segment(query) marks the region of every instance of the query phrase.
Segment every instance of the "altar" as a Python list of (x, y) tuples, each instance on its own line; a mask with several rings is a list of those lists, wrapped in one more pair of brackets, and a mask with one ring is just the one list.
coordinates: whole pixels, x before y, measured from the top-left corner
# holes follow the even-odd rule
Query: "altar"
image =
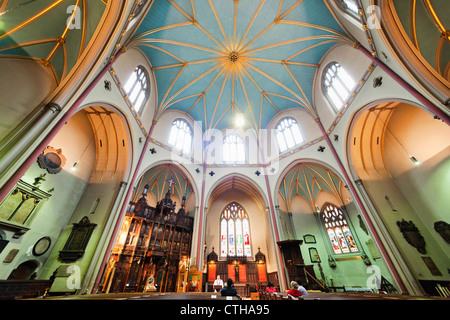
[(238, 293), (242, 297), (249, 297), (251, 292), (256, 292), (261, 286), (266, 287), (268, 280), (278, 286), (278, 280), (275, 274), (267, 274), (265, 255), (259, 251), (254, 258), (255, 259), (243, 257), (232, 257), (228, 256), (226, 259), (220, 260), (212, 247), (212, 252), (208, 255), (207, 260), (208, 265), (205, 286), (205, 291), (213, 293), (215, 288), (214, 283), (218, 275), (222, 279), (225, 286), (227, 278), (231, 278)]

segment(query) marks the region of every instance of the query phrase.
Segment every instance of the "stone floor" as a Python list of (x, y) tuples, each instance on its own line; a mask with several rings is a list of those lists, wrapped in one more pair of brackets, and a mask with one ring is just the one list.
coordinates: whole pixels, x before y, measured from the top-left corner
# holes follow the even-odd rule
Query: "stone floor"
[[(61, 296), (48, 296), (43, 299), (45, 300), (227, 300), (226, 297), (221, 297), (220, 294), (209, 292), (203, 292), (201, 293), (120, 293), (98, 294), (75, 295)], [(450, 297), (448, 298), (435, 297), (389, 294), (342, 292), (328, 293), (317, 291), (311, 291), (307, 296), (303, 296), (303, 301), (314, 300), (419, 300), (442, 301), (450, 301)], [(243, 297), (242, 300), (252, 300), (248, 297)], [(288, 300), (286, 299), (277, 299), (280, 300)], [(268, 300), (260, 300), (264, 302)], [(237, 300), (235, 297), (233, 300)]]
[[(4, 308), (20, 308), (22, 316), (28, 313), (32, 318), (38, 314), (45, 314), (60, 319), (61, 313), (66, 316), (71, 314), (88, 319), (158, 318), (163, 320), (174, 319), (180, 320), (189, 317), (195, 319), (205, 318), (222, 319), (240, 319), (257, 318), (276, 319), (282, 317), (293, 316), (297, 318), (315, 318), (330, 315), (334, 318), (346, 315), (350, 316), (394, 318), (395, 317), (413, 319), (422, 315), (424, 310), (433, 311), (430, 313), (437, 316), (448, 312), (450, 298), (367, 293), (350, 293), (346, 292), (338, 293), (311, 292), (301, 300), (293, 301), (285, 298), (280, 300), (254, 300), (244, 297), (241, 301), (235, 298), (229, 301), (215, 293), (208, 292), (204, 293), (122, 293), (58, 296), (48, 296), (44, 298), (30, 299), (21, 308), (20, 301), (10, 305), (6, 304)], [(62, 310), (56, 312), (48, 310)]]

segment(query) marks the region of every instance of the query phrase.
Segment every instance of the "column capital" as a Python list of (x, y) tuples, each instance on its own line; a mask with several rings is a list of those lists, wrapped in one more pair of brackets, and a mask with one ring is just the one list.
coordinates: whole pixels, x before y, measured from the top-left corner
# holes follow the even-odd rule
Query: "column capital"
[(51, 102), (47, 104), (44, 109), (47, 110), (49, 110), (53, 112), (51, 113), (56, 113), (61, 111), (62, 109), (60, 105), (54, 102)]

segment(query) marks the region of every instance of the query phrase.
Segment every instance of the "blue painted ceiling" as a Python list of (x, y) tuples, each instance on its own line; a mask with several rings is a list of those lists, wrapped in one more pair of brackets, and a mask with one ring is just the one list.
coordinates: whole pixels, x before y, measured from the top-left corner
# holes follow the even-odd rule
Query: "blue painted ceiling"
[(235, 118), (239, 113), (245, 117), (245, 129), (262, 129), (281, 111), (293, 108), (302, 108), (314, 114), (313, 95), (313, 84), (320, 61), (326, 52), (337, 43), (346, 39), (344, 31), (336, 21), (323, 0), (158, 0), (153, 3), (130, 43), (139, 48), (146, 54), (153, 68), (157, 87), (157, 114), (172, 109), (183, 111), (201, 124), (203, 130), (233, 128)]

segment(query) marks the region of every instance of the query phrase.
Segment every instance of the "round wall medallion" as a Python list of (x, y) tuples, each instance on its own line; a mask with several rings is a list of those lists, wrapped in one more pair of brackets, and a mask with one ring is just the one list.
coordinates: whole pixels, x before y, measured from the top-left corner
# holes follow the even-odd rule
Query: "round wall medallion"
[(44, 254), (49, 248), (51, 244), (51, 238), (47, 236), (43, 237), (36, 242), (33, 248), (33, 255), (35, 256), (39, 256)]
[(66, 162), (66, 158), (62, 155), (62, 151), (61, 149), (57, 149), (57, 150), (50, 146), (48, 146), (38, 158), (38, 162), (39, 166), (43, 169), (45, 169), (51, 174), (55, 174), (61, 171)]

